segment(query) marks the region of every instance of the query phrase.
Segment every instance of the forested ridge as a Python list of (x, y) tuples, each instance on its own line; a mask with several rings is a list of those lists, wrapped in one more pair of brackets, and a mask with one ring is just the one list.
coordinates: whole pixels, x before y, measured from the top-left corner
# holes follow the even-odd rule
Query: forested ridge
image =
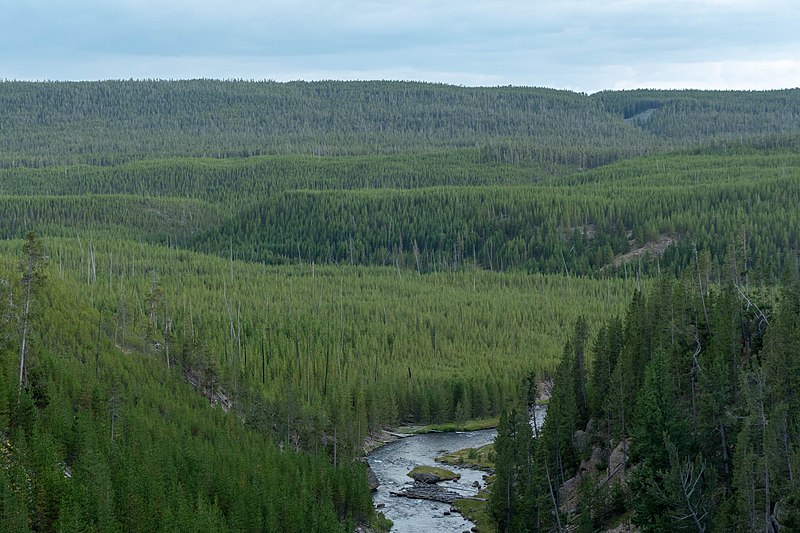
[[(238, 157), (274, 153), (304, 153), (318, 155), (393, 153), (451, 147), (482, 147), (486, 157), (514, 162), (542, 162), (596, 166), (616, 158), (690, 145), (705, 139), (730, 139), (798, 132), (800, 93), (796, 90), (756, 92), (728, 91), (608, 91), (590, 95), (540, 88), (509, 87), (467, 88), (425, 83), (393, 82), (295, 82), (287, 83), (203, 80), (151, 81), (59, 82), (40, 83), (5, 81), (0, 84), (0, 106), (4, 111), (0, 124), (2, 161), (4, 166), (48, 166), (70, 163), (109, 165), (132, 159), (172, 157)], [(647, 120), (625, 121), (649, 109), (657, 110)]]
[[(720, 258), (732, 243), (743, 245), (757, 272), (778, 275), (788, 252), (800, 244), (795, 206), (800, 194), (796, 172), (797, 154), (781, 151), (768, 157), (761, 154), (734, 156), (671, 155), (617, 163), (580, 175), (580, 182), (561, 185), (490, 187), (486, 186), (421, 188), (398, 191), (292, 191), (279, 194), (237, 214), (195, 241), (197, 249), (226, 254), (232, 249), (245, 259), (268, 262), (301, 259), (325, 263), (396, 264), (421, 270), (477, 268), (589, 274), (622, 269), (615, 257), (665, 236), (676, 240), (659, 265), (677, 272), (688, 265), (694, 248), (707, 249)], [(654, 270), (660, 267), (646, 260), (644, 268)]]
[[(607, 91), (590, 95), (539, 88), (469, 88), (407, 82), (146, 81), (0, 83), (0, 414), (0, 530), (19, 531), (353, 530), (356, 526), (386, 527), (372, 507), (362, 458), (364, 441), (384, 428), (483, 419), (500, 421), (496, 482), (517, 500), (490, 499), (489, 510), (499, 530), (596, 530), (630, 522), (649, 530), (791, 531), (798, 507), (795, 393), (783, 376), (797, 374), (796, 272), (800, 245), (800, 91)], [(525, 414), (545, 377), (555, 381), (546, 427), (535, 441)], [(698, 487), (683, 506), (673, 481), (684, 475)], [(623, 442), (624, 476), (608, 468)]]

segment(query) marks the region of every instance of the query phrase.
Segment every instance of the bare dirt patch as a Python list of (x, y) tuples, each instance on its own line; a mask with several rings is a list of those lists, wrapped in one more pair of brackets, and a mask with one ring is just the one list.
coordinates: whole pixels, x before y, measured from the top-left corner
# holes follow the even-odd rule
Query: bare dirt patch
[(613, 262), (613, 266), (617, 267), (625, 263), (627, 263), (646, 255), (657, 256), (661, 256), (670, 245), (678, 239), (667, 235), (662, 235), (655, 241), (646, 242), (642, 247), (635, 248), (628, 252), (615, 258)]

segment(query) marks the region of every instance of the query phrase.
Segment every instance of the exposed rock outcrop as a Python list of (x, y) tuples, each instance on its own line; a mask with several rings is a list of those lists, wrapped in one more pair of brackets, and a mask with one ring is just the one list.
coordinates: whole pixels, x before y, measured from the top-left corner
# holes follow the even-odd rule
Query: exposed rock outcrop
[(375, 492), (380, 485), (380, 483), (375, 473), (369, 465), (367, 468), (368, 483), (371, 491)]
[(416, 481), (429, 484), (434, 484), (441, 481), (452, 480), (456, 480), (460, 479), (460, 475), (446, 469), (421, 465), (416, 467), (411, 471), (407, 475)]
[(581, 461), (577, 474), (563, 483), (559, 489), (559, 499), (561, 503), (562, 512), (570, 513), (575, 512), (578, 501), (577, 497), (579, 488), (584, 479), (597, 473), (603, 464), (603, 452), (600, 448), (594, 447), (591, 455), (588, 459)]
[[(577, 474), (563, 483), (559, 489), (559, 498), (561, 510), (566, 513), (572, 513), (576, 511), (578, 503), (578, 490), (584, 479), (597, 474), (602, 474), (597, 477), (598, 483), (604, 484), (619, 479), (624, 483), (625, 479), (624, 475), (630, 441), (626, 439), (618, 444), (608, 456), (607, 462), (605, 456), (607, 452), (598, 447), (594, 447), (589, 458), (581, 461)], [(607, 463), (607, 471), (605, 466)]]
[(608, 460), (609, 476), (609, 480), (614, 479), (617, 477), (621, 477), (624, 470), (625, 463), (627, 462), (630, 445), (630, 439), (624, 439), (619, 443), (611, 453)]
[(432, 473), (426, 472), (419, 472), (415, 473), (411, 476), (416, 482), (428, 484), (434, 484), (442, 480), (438, 475)]

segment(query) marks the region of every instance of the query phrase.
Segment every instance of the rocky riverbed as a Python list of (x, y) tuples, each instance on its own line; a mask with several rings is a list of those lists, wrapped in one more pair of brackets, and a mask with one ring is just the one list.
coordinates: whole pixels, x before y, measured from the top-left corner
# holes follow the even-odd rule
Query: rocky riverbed
[(368, 461), (380, 484), (374, 495), (374, 503), (395, 523), (392, 531), (401, 532), (438, 531), (460, 533), (471, 529), (475, 525), (459, 514), (451, 511), (450, 503), (457, 497), (474, 497), (478, 490), (475, 483), (482, 487), (485, 472), (456, 466), (445, 467), (460, 475), (459, 480), (444, 481), (431, 485), (416, 482), (407, 475), (417, 465), (442, 466), (435, 463), (435, 457), (462, 449), (482, 446), (494, 441), (496, 430), (483, 430), (472, 432), (432, 433), (399, 439), (375, 450), (368, 457)]
[[(465, 464), (439, 464), (434, 460), (438, 457), (468, 448), (479, 448), (495, 441), (496, 429), (466, 432), (432, 433), (402, 437), (398, 434), (389, 434), (395, 440), (372, 450), (366, 458), (378, 484), (373, 499), (377, 507), (394, 522), (393, 530), (400, 533), (426, 531), (461, 533), (472, 529), (474, 524), (453, 510), (450, 503), (457, 498), (474, 498), (484, 485), (486, 472)], [(420, 483), (407, 475), (418, 466), (443, 467), (458, 475), (458, 479), (443, 481), (434, 484)], [(546, 405), (536, 407), (537, 424), (541, 429), (546, 413)]]

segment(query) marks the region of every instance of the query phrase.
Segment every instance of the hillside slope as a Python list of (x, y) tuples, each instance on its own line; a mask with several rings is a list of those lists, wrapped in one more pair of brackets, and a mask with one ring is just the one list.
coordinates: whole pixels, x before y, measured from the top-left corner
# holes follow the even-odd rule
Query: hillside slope
[(231, 413), (210, 405), (206, 398), (186, 383), (180, 366), (168, 369), (158, 354), (119, 348), (120, 336), (106, 313), (100, 314), (90, 306), (91, 291), (50, 271), (44, 285), (34, 293), (28, 330), (28, 347), (24, 387), (19, 387), (19, 329), (25, 293), (16, 286), (13, 259), (3, 255), (1, 278), (12, 291), (13, 307), (7, 297), (0, 305), (0, 524), (0, 531), (143, 531), (352, 531), (356, 521), (369, 521), (372, 511), (363, 464), (345, 461), (335, 468), (324, 453), (281, 451), (268, 436)]

